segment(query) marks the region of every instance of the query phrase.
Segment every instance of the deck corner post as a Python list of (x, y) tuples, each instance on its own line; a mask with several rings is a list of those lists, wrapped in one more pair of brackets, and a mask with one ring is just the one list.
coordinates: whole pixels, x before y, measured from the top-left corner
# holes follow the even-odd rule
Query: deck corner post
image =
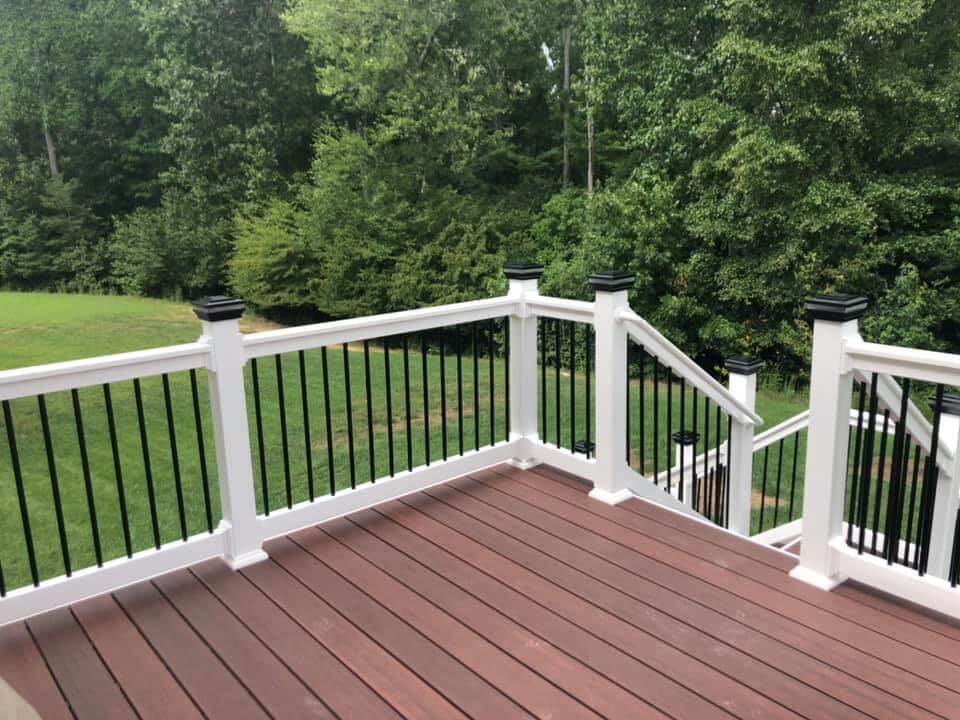
[(628, 292), (634, 283), (634, 274), (626, 272), (611, 271), (591, 274), (589, 284), (595, 292), (594, 308), (596, 393), (595, 410), (596, 442), (596, 471), (593, 490), (588, 495), (612, 506), (633, 497), (629, 484), (630, 469), (626, 460), (627, 440), (626, 436), (627, 414), (626, 402), (627, 386), (627, 330), (619, 315), (620, 310), (629, 309)]
[(194, 302), (194, 312), (202, 322), (202, 340), (210, 344), (211, 352), (208, 368), (208, 376), (222, 513), (221, 529), (225, 530), (224, 537), (224, 559), (232, 568), (238, 569), (268, 558), (262, 547), (263, 540), (257, 514), (243, 370), (247, 358), (238, 322), (245, 309), (244, 303), (238, 299), (220, 296), (202, 298)]
[(509, 283), (508, 296), (519, 301), (519, 310), (509, 317), (509, 333), (510, 425), (510, 441), (516, 443), (519, 450), (516, 457), (511, 460), (511, 464), (522, 469), (528, 469), (540, 463), (534, 456), (532, 442), (539, 440), (537, 413), (537, 386), (534, 380), (537, 376), (537, 345), (538, 339), (537, 318), (526, 306), (526, 299), (539, 295), (538, 282), (544, 271), (543, 265), (529, 262), (511, 262), (506, 265), (504, 271)]
[[(728, 529), (748, 537), (751, 531), (753, 476), (753, 450), (754, 424), (734, 417), (731, 421), (729, 444), (730, 466), (729, 471)], [(732, 395), (750, 410), (755, 411), (756, 403), (757, 375), (764, 363), (757, 359), (741, 356), (733, 356), (725, 360), (724, 365), (729, 372), (728, 387)]]
[(931, 522), (929, 555), (927, 570), (931, 575), (944, 579), (948, 578), (955, 540), (954, 536), (960, 503), (960, 394), (950, 392), (943, 393), (939, 435), (944, 445), (953, 451), (954, 459), (951, 475), (940, 468), (938, 478)]
[(794, 577), (824, 589), (831, 589), (844, 580), (837, 571), (832, 541), (841, 536), (847, 471), (849, 422), (854, 375), (846, 359), (845, 343), (858, 338), (858, 320), (867, 308), (866, 298), (849, 295), (822, 295), (809, 299), (805, 307), (809, 318), (813, 319), (813, 340), (810, 380), (810, 403), (808, 437), (805, 459), (803, 512), (803, 528), (800, 562), (791, 573)]

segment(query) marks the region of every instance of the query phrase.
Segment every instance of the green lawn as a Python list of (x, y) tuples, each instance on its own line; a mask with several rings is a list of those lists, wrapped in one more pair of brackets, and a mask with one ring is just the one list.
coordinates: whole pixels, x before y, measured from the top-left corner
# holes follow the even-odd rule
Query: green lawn
[[(192, 341), (201, 329), (188, 305), (135, 298), (0, 293), (0, 327), (7, 337), (0, 349), (0, 367), (7, 368)], [(276, 360), (270, 356), (257, 362), (267, 493), (271, 510), (287, 505), (286, 477), (290, 477), (290, 499), (295, 503), (309, 498), (308, 466), (312, 471), (315, 495), (328, 494), (331, 485), (321, 351), (308, 351), (303, 355), (309, 431), (305, 434), (299, 353), (285, 355), (281, 358), (286, 429), (286, 462), (281, 421)], [(389, 474), (388, 429), (393, 429), (395, 472), (408, 467), (408, 446), (403, 361), (399, 338), (390, 339), (391, 423), (387, 423), (386, 356), (381, 343), (369, 347), (371, 423), (367, 423), (366, 360), (362, 344), (352, 345), (346, 355), (350, 370), (353, 425), (353, 479), (357, 484)], [(10, 402), (40, 578), (63, 574), (62, 550), (37, 398)], [(96, 563), (82, 458), (71, 393), (56, 393), (46, 398), (54, 464), (63, 505), (67, 547), (74, 570)], [(104, 559), (122, 556), (126, 548), (103, 387), (91, 387), (78, 391), (93, 498)], [(505, 365), (498, 354), (492, 363), (493, 411), (491, 419), (491, 365), (487, 351), (487, 324), (481, 324), (480, 349), (475, 378), (469, 329), (462, 335), (463, 448), (490, 444), (506, 435)], [(120, 469), (133, 551), (152, 546), (154, 533), (133, 383), (111, 385)], [(157, 530), (163, 543), (180, 537), (179, 507), (162, 379), (149, 377), (141, 382), (150, 471), (156, 498)], [(413, 466), (424, 464), (428, 430), (431, 462), (443, 458), (440, 337), (432, 335), (427, 356), (427, 407), (424, 403), (420, 336), (411, 338), (408, 357), (410, 382), (410, 452)], [(200, 454), (189, 372), (170, 375), (171, 413), (188, 535), (207, 529)], [(31, 578), (5, 423), (0, 435), (0, 559), (7, 589), (28, 584)], [(327, 359), (334, 484), (338, 490), (351, 485), (351, 471), (343, 349), (338, 347), (327, 350)], [(571, 432), (571, 380), (568, 368), (561, 369), (559, 415), (562, 446), (586, 436), (586, 382), (581, 367), (574, 375), (574, 426)], [(446, 332), (446, 452), (452, 457), (461, 450), (455, 334)], [(219, 520), (215, 458), (205, 374), (197, 371), (198, 395), (213, 525)], [(803, 396), (761, 389), (757, 406), (768, 427), (806, 408)], [(265, 508), (252, 376), (253, 366), (248, 364), (246, 384), (258, 505)], [(556, 374), (552, 367), (547, 374), (547, 440), (556, 442)], [(660, 386), (661, 467), (667, 454), (665, 385)], [(652, 453), (652, 385), (646, 384), (647, 467)], [(673, 428), (679, 429), (679, 393), (674, 385)], [(268, 325), (252, 317), (243, 322), (247, 332)], [(633, 453), (638, 454), (637, 420), (631, 426)], [(687, 394), (687, 427), (693, 423)], [(640, 387), (635, 379), (632, 389), (634, 403)], [(373, 472), (368, 427), (372, 425)], [(475, 412), (474, 386), (480, 399)]]

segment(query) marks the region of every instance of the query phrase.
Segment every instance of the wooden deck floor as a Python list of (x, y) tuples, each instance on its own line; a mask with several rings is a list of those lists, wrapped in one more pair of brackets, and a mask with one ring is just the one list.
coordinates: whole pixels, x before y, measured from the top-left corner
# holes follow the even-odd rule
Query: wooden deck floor
[(268, 543), (269, 560), (234, 574), (216, 560), (0, 630), (0, 675), (46, 718), (496, 718), (798, 718), (960, 718), (960, 628), (851, 586), (826, 594), (787, 577), (795, 559), (636, 499), (613, 509), (588, 498), (583, 483), (546, 467), (524, 472), (503, 466)]

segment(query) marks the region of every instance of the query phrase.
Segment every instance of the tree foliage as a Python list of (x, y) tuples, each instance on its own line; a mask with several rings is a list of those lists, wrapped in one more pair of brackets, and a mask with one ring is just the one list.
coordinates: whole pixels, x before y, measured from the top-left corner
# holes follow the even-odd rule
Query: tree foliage
[(873, 301), (865, 331), (881, 341), (960, 351), (960, 6), (949, 0), (690, 0), (416, 0), (8, 0), (0, 5), (0, 284), (16, 287), (96, 288), (179, 296), (229, 289), (267, 310), (297, 308), (339, 317), (477, 297), (501, 290), (500, 267), (510, 257), (536, 257), (546, 263), (545, 291), (586, 297), (589, 272), (617, 267), (637, 274), (632, 303), (688, 351), (708, 360), (734, 351), (756, 353), (791, 372), (803, 368), (810, 338), (801, 305), (809, 294), (836, 290), (863, 293)]

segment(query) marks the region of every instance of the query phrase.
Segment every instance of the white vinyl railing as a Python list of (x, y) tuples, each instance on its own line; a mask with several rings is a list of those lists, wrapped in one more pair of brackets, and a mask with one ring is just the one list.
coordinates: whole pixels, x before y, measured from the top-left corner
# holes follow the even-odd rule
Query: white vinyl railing
[[(639, 494), (691, 514), (693, 510), (665, 494), (628, 467), (625, 457), (626, 347), (628, 332), (656, 350), (675, 372), (731, 414), (738, 429), (732, 442), (750, 452), (753, 426), (759, 421), (750, 398), (739, 397), (719, 384), (627, 307), (627, 289), (633, 279), (622, 275), (599, 275), (594, 303), (540, 296), (537, 287), (539, 266), (508, 267), (509, 291), (504, 297), (243, 335), (238, 327), (244, 304), (231, 298), (211, 298), (196, 305), (203, 332), (196, 343), (0, 372), (0, 402), (103, 385), (161, 375), (182, 371), (205, 372), (216, 455), (216, 489), (223, 519), (208, 532), (137, 551), (94, 567), (77, 568), (62, 577), (40, 578), (34, 585), (10, 589), (0, 600), (0, 625), (102, 593), (212, 557), (220, 557), (236, 569), (265, 559), (263, 540), (395, 498), (487, 466), (508, 461), (523, 467), (547, 461), (593, 482), (593, 497), (612, 505)], [(438, 461), (424, 463), (383, 478), (267, 513), (258, 513), (245, 366), (257, 358), (330, 347), (505, 317), (509, 342), (509, 434), (505, 439)], [(596, 433), (596, 450), (590, 458), (542, 441), (538, 434), (537, 358), (537, 318), (549, 318), (588, 324), (595, 334), (596, 391), (592, 423)], [(740, 466), (738, 484), (749, 491), (750, 464)], [(202, 417), (197, 409), (198, 434)]]
[[(939, 387), (960, 385), (960, 356), (864, 342), (859, 334), (856, 322), (867, 306), (864, 299), (840, 296), (815, 298), (807, 306), (814, 322), (809, 421), (800, 563), (793, 573), (798, 578), (828, 590), (849, 577), (944, 613), (960, 618), (960, 593), (949, 583), (950, 558), (957, 555), (960, 538), (954, 537), (960, 503), (960, 469), (957, 464), (960, 423), (938, 412), (935, 430), (914, 405), (908, 407), (902, 429), (936, 461), (920, 490), (929, 494), (923, 501), (921, 519), (926, 524), (919, 570), (894, 561), (892, 550), (902, 545), (894, 542), (889, 557), (878, 556), (848, 545), (844, 517), (848, 471), (848, 439), (852, 390), (855, 376), (866, 382), (876, 376), (877, 404), (898, 421), (903, 394), (893, 377), (936, 383)], [(911, 540), (900, 535), (901, 516), (893, 515), (890, 521), (900, 540)], [(902, 500), (895, 497), (887, 505), (902, 511)], [(868, 467), (861, 482), (872, 477)], [(876, 421), (868, 427), (880, 429)]]

